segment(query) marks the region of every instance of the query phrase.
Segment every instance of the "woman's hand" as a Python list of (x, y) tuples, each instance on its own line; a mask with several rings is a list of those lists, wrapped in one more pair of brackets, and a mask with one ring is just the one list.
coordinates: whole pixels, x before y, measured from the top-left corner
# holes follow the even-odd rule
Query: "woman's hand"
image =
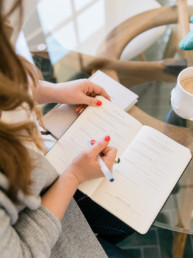
[[(101, 105), (100, 101), (94, 98), (96, 95), (100, 95), (104, 97), (109, 100), (111, 100), (109, 96), (103, 88), (93, 83), (87, 79), (78, 79), (80, 80), (68, 81), (70, 82), (59, 83), (55, 84), (43, 81), (40, 81), (38, 87), (36, 88), (32, 88), (34, 96), (38, 103), (50, 103), (50, 102), (63, 104), (61, 103), (70, 104), (75, 104), (79, 105), (79, 109), (80, 108), (84, 107), (84, 105), (99, 106)], [(78, 109), (77, 112), (79, 112)]]
[(117, 151), (115, 148), (108, 146), (109, 141), (110, 137), (105, 137), (104, 139), (98, 142), (91, 146), (89, 150), (79, 155), (72, 163), (55, 182), (43, 196), (42, 199), (42, 205), (46, 207), (52, 212), (61, 220), (74, 194), (78, 187), (81, 183), (86, 181), (104, 176), (97, 160), (97, 155), (102, 155), (103, 160), (107, 166), (111, 171), (113, 166)]
[(79, 184), (86, 181), (104, 176), (102, 172), (99, 164), (97, 160), (97, 156), (100, 155), (105, 163), (111, 172), (114, 163), (117, 151), (116, 148), (108, 146), (110, 138), (111, 137), (107, 136), (104, 139), (96, 143), (88, 149), (88, 151), (82, 153), (78, 156), (64, 173), (66, 173), (70, 172), (74, 176), (78, 183)]
[(94, 98), (96, 95), (100, 95), (110, 100), (109, 96), (103, 88), (93, 83), (87, 79), (79, 79), (81, 80), (76, 80), (64, 83), (59, 83), (55, 85), (55, 89), (57, 101), (58, 103), (75, 104), (84, 104), (94, 106), (98, 106), (97, 102), (98, 100)]

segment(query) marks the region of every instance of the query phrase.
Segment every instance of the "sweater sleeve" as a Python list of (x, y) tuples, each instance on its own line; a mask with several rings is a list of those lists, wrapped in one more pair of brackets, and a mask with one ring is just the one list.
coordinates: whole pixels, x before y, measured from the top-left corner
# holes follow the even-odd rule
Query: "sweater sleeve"
[(57, 241), (61, 231), (61, 223), (46, 207), (41, 206), (36, 210), (34, 211), (27, 209), (19, 213), (19, 218), (15, 225), (12, 226), (10, 223), (10, 218), (4, 209), (0, 209), (0, 242), (1, 258), (5, 258), (12, 257), (20, 258), (25, 257), (25, 258), (32, 257), (44, 258), (50, 257), (51, 251), (56, 242)]

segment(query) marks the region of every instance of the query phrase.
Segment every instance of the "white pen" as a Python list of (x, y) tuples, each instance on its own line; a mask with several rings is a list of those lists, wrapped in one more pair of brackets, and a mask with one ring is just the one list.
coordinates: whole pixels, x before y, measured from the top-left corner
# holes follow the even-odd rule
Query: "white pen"
[[(97, 158), (97, 160), (104, 175), (111, 183), (112, 181), (113, 183), (114, 179), (110, 171), (102, 159), (100, 155), (98, 155)], [(90, 142), (89, 140), (89, 145), (92, 146)]]
[(100, 166), (103, 173), (107, 179), (111, 182), (115, 181), (114, 180), (114, 179), (110, 171), (102, 159), (100, 155), (98, 155), (97, 158), (97, 160)]

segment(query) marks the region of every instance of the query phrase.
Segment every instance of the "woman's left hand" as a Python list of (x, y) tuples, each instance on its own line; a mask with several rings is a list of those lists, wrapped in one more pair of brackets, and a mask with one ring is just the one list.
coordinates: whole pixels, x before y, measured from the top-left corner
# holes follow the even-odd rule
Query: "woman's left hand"
[(98, 100), (94, 98), (96, 95), (100, 95), (104, 97), (109, 100), (111, 100), (109, 96), (103, 88), (93, 83), (87, 79), (78, 79), (80, 80), (76, 80), (64, 83), (59, 83), (55, 85), (55, 91), (58, 104), (59, 103), (73, 104), (97, 106), (98, 104)]
[(100, 95), (104, 97), (109, 100), (110, 100), (110, 98), (106, 91), (101, 87), (100, 86), (95, 84), (87, 79), (78, 79), (80, 80), (76, 80), (62, 83), (57, 83), (55, 84), (44, 81), (39, 81), (39, 83), (38, 87), (32, 87), (33, 94), (36, 101), (41, 104), (44, 103), (77, 104), (78, 106), (76, 110), (78, 113), (82, 113), (81, 112), (86, 105), (97, 106), (98, 106), (103, 103), (100, 103), (95, 97), (96, 95)]

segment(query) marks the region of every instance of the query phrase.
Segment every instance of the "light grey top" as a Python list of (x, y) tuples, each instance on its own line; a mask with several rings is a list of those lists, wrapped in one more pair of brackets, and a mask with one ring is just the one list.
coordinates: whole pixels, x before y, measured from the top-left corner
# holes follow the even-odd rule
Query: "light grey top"
[(52, 257), (56, 258), (63, 257), (76, 258), (107, 257), (105, 253), (90, 228), (82, 213), (74, 200), (72, 200), (61, 222), (47, 209), (41, 205), (41, 199), (40, 195), (41, 191), (50, 185), (57, 177), (57, 173), (44, 157), (30, 150), (30, 154), (36, 164), (36, 169), (33, 170), (32, 177), (35, 181), (33, 188), (33, 195), (29, 196), (25, 196), (20, 192), (17, 197), (21, 201), (21, 205), (16, 205), (10, 200), (6, 194), (6, 192), (8, 185), (8, 181), (4, 174), (0, 172), (0, 258), (13, 258), (31, 257), (44, 258)]

